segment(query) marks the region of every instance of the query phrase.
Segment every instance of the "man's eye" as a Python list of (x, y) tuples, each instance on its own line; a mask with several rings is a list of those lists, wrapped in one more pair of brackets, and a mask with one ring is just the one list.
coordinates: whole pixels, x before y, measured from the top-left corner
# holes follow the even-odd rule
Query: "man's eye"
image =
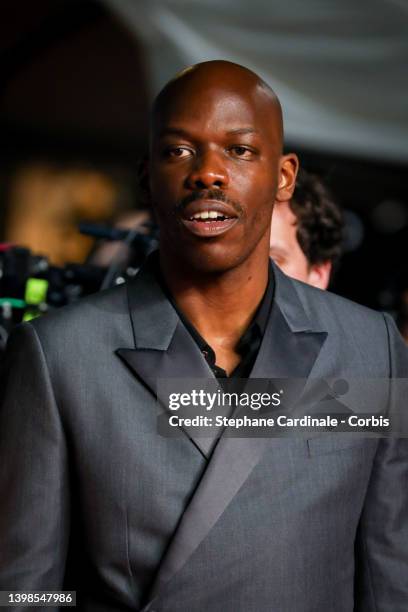
[(165, 156), (172, 158), (183, 158), (187, 157), (192, 154), (190, 149), (189, 149), (185, 147), (172, 147), (165, 150)]
[(232, 152), (234, 156), (245, 159), (251, 159), (254, 155), (254, 151), (246, 146), (237, 145), (231, 147), (230, 150)]

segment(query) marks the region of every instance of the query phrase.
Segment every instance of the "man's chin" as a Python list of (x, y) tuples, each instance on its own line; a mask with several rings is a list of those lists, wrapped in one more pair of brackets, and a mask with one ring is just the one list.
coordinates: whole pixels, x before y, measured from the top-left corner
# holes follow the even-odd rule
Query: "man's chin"
[(190, 270), (199, 275), (217, 275), (225, 273), (237, 267), (240, 262), (240, 258), (234, 255), (231, 251), (215, 248), (213, 249), (187, 249), (183, 252), (178, 253), (178, 260), (182, 267)]

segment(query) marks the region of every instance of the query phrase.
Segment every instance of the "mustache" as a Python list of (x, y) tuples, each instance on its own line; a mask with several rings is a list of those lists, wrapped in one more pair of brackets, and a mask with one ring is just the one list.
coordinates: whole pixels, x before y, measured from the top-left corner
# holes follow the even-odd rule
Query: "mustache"
[(208, 190), (199, 190), (193, 191), (188, 195), (177, 203), (175, 210), (176, 212), (180, 212), (184, 210), (189, 204), (197, 200), (213, 200), (225, 203), (229, 205), (239, 214), (243, 213), (243, 209), (239, 202), (235, 200), (231, 199), (222, 191), (218, 189)]

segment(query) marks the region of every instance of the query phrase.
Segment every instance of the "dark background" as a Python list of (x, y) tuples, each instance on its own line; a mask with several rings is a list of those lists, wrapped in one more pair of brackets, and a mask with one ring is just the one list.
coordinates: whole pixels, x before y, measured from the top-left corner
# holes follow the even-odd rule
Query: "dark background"
[[(17, 170), (25, 164), (40, 160), (61, 166), (80, 165), (98, 170), (124, 182), (137, 205), (137, 162), (146, 145), (146, 126), (151, 94), (151, 85), (142, 43), (99, 2), (84, 0), (38, 0), (31, 2), (4, 0), (1, 4), (0, 35), (0, 63), (1, 85), (0, 110), (0, 239), (6, 239), (10, 199), (10, 186)], [(381, 151), (371, 160), (302, 149), (294, 142), (288, 142), (286, 146), (298, 152), (303, 166), (322, 176), (338, 200), (347, 211), (349, 243), (354, 243), (352, 250), (345, 254), (333, 283), (333, 290), (366, 305), (389, 310), (394, 309), (399, 291), (408, 286), (405, 258), (408, 235), (408, 209), (407, 166), (397, 162), (381, 161)]]

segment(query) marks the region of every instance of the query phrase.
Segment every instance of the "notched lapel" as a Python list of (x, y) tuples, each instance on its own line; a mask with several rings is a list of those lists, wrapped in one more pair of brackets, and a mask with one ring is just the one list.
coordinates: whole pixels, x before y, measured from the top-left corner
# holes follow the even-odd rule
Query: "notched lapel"
[[(115, 352), (142, 384), (166, 407), (168, 398), (161, 395), (162, 391), (158, 383), (159, 379), (216, 379), (195, 342), (180, 320), (176, 312), (156, 281), (152, 264), (149, 260), (134, 281), (128, 285), (129, 306), (134, 338), (135, 348), (118, 348)], [(211, 438), (194, 437), (194, 428), (182, 427), (183, 430), (203, 455), (208, 459), (221, 431), (212, 430)]]
[[(115, 352), (126, 364), (142, 383), (149, 388), (154, 395), (161, 403), (164, 409), (168, 409), (168, 396), (163, 393), (163, 389), (158, 383), (159, 379), (213, 379), (215, 383), (214, 375), (185, 327), (179, 322), (168, 350), (148, 349), (119, 349)], [(194, 435), (195, 429), (183, 425), (182, 429), (204, 456), (208, 458), (222, 430), (213, 429), (210, 437), (198, 437)]]
[(327, 331), (316, 331), (308, 329), (292, 331), (282, 311), (282, 305), (276, 301), (272, 306), (270, 317), (258, 355), (251, 373), (251, 378), (283, 379), (287, 378), (300, 379), (305, 379), (310, 375), (322, 347), (327, 337)]
[(269, 320), (259, 352), (251, 374), (252, 378), (278, 378), (306, 379), (311, 373), (318, 356), (327, 337), (327, 331), (321, 328), (316, 321), (311, 321), (296, 291), (294, 281), (285, 275), (273, 264), (275, 283), (275, 294)]

